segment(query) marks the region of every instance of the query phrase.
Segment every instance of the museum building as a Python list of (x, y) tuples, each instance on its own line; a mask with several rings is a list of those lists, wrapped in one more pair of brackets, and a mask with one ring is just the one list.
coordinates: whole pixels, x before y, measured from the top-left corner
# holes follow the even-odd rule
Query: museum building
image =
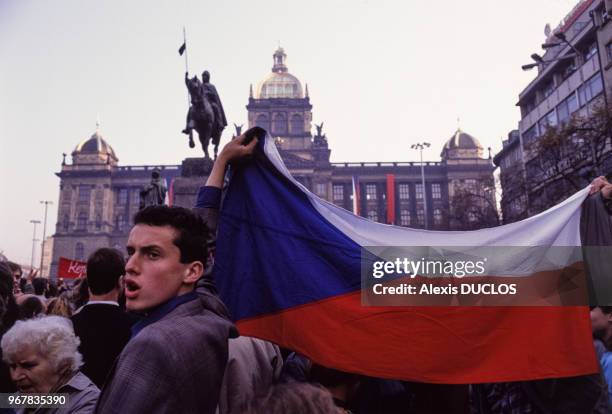
[[(478, 221), (478, 216), (467, 211), (453, 212), (453, 197), (459, 188), (479, 196), (476, 207), (495, 204), (495, 193), (488, 188), (493, 181), (493, 165), (490, 152), (485, 157), (483, 147), (477, 139), (459, 129), (452, 134), (441, 150), (440, 161), (424, 161), (425, 190), (422, 184), (422, 171), (420, 162), (330, 162), (329, 139), (323, 132), (321, 124), (312, 132), (312, 109), (308, 88), (288, 71), (286, 53), (281, 47), (273, 53), (272, 72), (253, 89), (251, 85), (247, 107), (248, 126), (261, 126), (270, 132), (286, 165), (293, 176), (319, 197), (374, 221), (396, 225), (435, 230), (464, 229), (464, 223), (453, 218), (465, 214), (468, 221)], [(96, 249), (102, 247), (115, 247), (123, 252), (134, 215), (139, 208), (140, 192), (150, 181), (153, 170), (157, 169), (168, 184), (170, 202), (190, 206), (192, 202), (176, 202), (172, 184), (181, 177), (183, 165), (121, 166), (113, 149), (97, 128), (93, 135), (77, 145), (71, 155), (71, 162), (66, 162), (65, 156), (57, 176), (61, 179), (57, 221), (53, 238), (53, 250), (50, 276), (55, 277), (60, 256), (83, 261)]]

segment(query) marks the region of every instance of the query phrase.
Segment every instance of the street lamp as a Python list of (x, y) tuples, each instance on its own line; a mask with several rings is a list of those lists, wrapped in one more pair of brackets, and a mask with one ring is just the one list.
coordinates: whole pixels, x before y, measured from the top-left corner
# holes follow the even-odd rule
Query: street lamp
[(43, 268), (42, 270), (43, 265), (44, 249), (45, 245), (46, 231), (47, 217), (48, 205), (53, 204), (53, 202), (48, 200), (43, 200), (39, 202), (45, 205), (44, 221), (43, 228), (43, 233), (41, 250), (40, 271), (40, 275), (42, 278), (43, 274)]
[[(582, 53), (574, 47), (567, 39), (565, 33), (561, 32), (559, 32), (554, 34), (555, 38), (556, 37), (571, 48), (574, 53), (578, 56)], [(544, 47), (544, 45), (549, 45), (545, 44), (541, 46)], [(561, 43), (556, 43), (559, 44)]]
[(533, 53), (531, 56), (531, 57), (536, 63), (543, 64), (544, 62), (543, 58), (539, 55), (537, 53)]
[(424, 148), (430, 147), (431, 144), (427, 142), (424, 142), (411, 145), (411, 148), (419, 150), (420, 156), (421, 171), (422, 185), (422, 194), (424, 206), (425, 225), (425, 229), (428, 229), (428, 215), (427, 202), (425, 182), (425, 175), (423, 159), (422, 153)]
[(42, 223), (38, 220), (30, 220), (30, 223), (34, 224), (33, 229), (32, 248), (31, 257), (30, 268), (33, 269), (34, 258), (35, 250), (36, 234), (36, 225)]
[(536, 63), (528, 64), (521, 66), (522, 70), (529, 70), (535, 67), (558, 61), (576, 58), (576, 54), (572, 53), (566, 55), (561, 57), (549, 60), (544, 60), (542, 57), (535, 53), (530, 56)]

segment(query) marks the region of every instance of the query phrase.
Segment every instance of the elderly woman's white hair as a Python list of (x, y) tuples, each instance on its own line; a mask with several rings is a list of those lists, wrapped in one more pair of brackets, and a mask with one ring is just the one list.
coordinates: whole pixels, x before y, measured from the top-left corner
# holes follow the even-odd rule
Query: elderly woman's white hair
[(42, 357), (48, 360), (52, 368), (58, 373), (67, 367), (72, 371), (77, 371), (82, 364), (82, 356), (78, 351), (79, 339), (75, 336), (71, 320), (57, 316), (44, 316), (23, 321), (17, 321), (12, 328), (4, 334), (0, 343), (4, 361), (10, 364), (19, 352), (28, 346)]

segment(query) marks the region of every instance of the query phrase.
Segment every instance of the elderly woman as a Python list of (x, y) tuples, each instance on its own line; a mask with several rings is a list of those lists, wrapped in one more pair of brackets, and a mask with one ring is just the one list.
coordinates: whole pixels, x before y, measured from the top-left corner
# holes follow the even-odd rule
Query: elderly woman
[(68, 393), (67, 404), (60, 408), (39, 409), (34, 412), (57, 413), (88, 413), (93, 412), (100, 391), (86, 376), (79, 372), (79, 368), (82, 364), (82, 357), (78, 350), (79, 341), (74, 333), (70, 320), (56, 316), (47, 316), (18, 322), (4, 335), (0, 343), (4, 359), (10, 367), (11, 378), (21, 393)]

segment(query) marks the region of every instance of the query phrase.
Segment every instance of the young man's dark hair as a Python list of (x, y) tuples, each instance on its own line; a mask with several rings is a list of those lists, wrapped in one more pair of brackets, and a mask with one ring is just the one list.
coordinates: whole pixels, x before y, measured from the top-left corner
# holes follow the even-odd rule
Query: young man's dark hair
[(102, 295), (111, 291), (119, 286), (119, 279), (125, 272), (125, 262), (123, 256), (118, 250), (111, 248), (100, 248), (90, 255), (87, 262), (87, 280), (89, 289), (93, 295)]
[(134, 217), (134, 225), (143, 224), (153, 226), (167, 226), (171, 227), (177, 231), (177, 236), (173, 242), (180, 249), (180, 259), (181, 263), (189, 263), (195, 261), (200, 261), (206, 265), (207, 253), (207, 248), (208, 228), (200, 217), (194, 214), (191, 210), (181, 207), (155, 206), (151, 206), (139, 211)]
[(47, 279), (41, 277), (37, 277), (32, 280), (32, 285), (34, 289), (34, 294), (38, 296), (44, 295), (47, 289)]

